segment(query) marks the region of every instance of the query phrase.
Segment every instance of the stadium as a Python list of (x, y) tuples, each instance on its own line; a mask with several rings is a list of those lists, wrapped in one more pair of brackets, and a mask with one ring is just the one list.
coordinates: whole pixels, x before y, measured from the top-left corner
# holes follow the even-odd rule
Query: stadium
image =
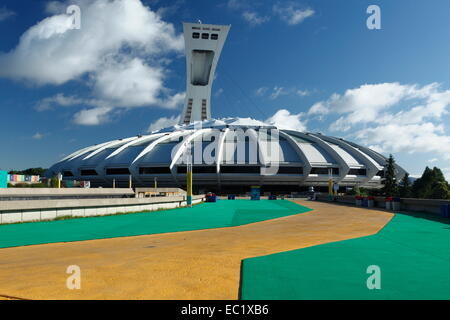
[[(309, 187), (325, 187), (332, 181), (342, 187), (360, 186), (370, 188), (380, 188), (382, 184), (387, 158), (368, 148), (343, 139), (320, 134), (286, 130), (249, 118), (213, 119), (211, 115), (211, 92), (216, 66), (231, 26), (183, 23), (186, 55), (186, 99), (179, 125), (142, 135), (105, 142), (76, 151), (52, 166), (47, 173), (48, 178), (60, 174), (63, 180), (80, 180), (89, 181), (93, 187), (130, 186), (152, 186), (155, 182), (162, 187), (186, 187), (186, 166), (192, 163), (194, 184), (194, 192), (212, 191), (221, 192), (244, 192), (254, 185), (261, 186), (262, 191), (277, 192), (289, 192), (305, 190)], [(396, 179), (402, 179), (406, 171), (396, 164)]]

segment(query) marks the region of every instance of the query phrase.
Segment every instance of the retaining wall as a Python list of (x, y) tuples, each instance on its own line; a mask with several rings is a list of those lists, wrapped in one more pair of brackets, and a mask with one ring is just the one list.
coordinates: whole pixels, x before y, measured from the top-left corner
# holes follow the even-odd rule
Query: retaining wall
[[(171, 209), (186, 205), (186, 198), (182, 196), (174, 196), (172, 197), (140, 198), (108, 199), (80, 199), (58, 200), (40, 200), (18, 201), (4, 201), (0, 202), (0, 224), (34, 221), (50, 220), (64, 216), (81, 217), (107, 215), (119, 213), (146, 211), (152, 211), (162, 209)], [(193, 204), (197, 204), (204, 200), (204, 196), (201, 195), (197, 196), (193, 196)]]
[[(440, 209), (441, 205), (446, 204), (450, 204), (450, 200), (421, 199), (409, 198), (401, 198), (400, 205), (401, 210), (405, 211), (409, 211), (424, 212), (433, 214), (440, 215)], [(355, 205), (355, 196), (337, 196), (335, 202)], [(385, 197), (375, 197), (375, 207), (385, 208)], [(328, 194), (320, 194), (316, 195), (316, 199), (320, 201), (330, 201)]]

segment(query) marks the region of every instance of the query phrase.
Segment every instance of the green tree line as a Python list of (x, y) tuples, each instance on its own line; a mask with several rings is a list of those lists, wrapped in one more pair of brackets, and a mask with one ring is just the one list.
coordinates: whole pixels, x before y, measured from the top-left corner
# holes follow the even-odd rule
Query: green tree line
[(404, 198), (438, 199), (450, 199), (450, 184), (447, 182), (441, 169), (434, 167), (432, 169), (427, 166), (424, 171), (421, 177), (415, 180), (412, 184), (408, 174), (407, 174), (398, 182), (395, 176), (395, 161), (392, 155), (390, 155), (387, 161), (385, 171), (385, 178), (383, 184), (383, 188), (379, 190), (369, 190), (356, 187), (352, 193), (354, 194), (380, 196), (396, 196)]

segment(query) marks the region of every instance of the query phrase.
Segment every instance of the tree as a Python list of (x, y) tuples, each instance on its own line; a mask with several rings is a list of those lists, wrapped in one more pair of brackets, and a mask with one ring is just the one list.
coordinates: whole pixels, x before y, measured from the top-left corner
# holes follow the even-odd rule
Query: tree
[(408, 173), (406, 173), (400, 183), (399, 193), (400, 197), (406, 198), (410, 198), (412, 195), (412, 189)]
[(45, 172), (48, 170), (40, 167), (37, 168), (29, 168), (25, 170), (11, 170), (10, 169), (9, 174), (30, 175), (36, 175), (43, 176)]
[(384, 183), (383, 192), (385, 196), (393, 196), (397, 194), (398, 190), (397, 183), (395, 175), (395, 161), (391, 153), (388, 160), (387, 159), (385, 178)]
[(430, 198), (433, 199), (445, 199), (449, 198), (449, 190), (448, 186), (445, 182), (441, 181), (440, 181), (433, 183), (433, 184), (431, 188)]
[(439, 168), (435, 167), (432, 169), (426, 167), (421, 177), (414, 182), (412, 189), (414, 197), (420, 198), (439, 199), (445, 199), (449, 198), (449, 192), (450, 188), (448, 183), (445, 178), (442, 172)]

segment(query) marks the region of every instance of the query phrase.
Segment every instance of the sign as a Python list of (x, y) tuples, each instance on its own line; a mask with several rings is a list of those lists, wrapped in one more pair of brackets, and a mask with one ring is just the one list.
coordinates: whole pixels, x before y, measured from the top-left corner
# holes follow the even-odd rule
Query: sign
[(0, 188), (7, 188), (8, 180), (8, 172), (6, 171), (0, 171)]
[(251, 187), (250, 198), (252, 200), (260, 200), (260, 186), (253, 186)]

